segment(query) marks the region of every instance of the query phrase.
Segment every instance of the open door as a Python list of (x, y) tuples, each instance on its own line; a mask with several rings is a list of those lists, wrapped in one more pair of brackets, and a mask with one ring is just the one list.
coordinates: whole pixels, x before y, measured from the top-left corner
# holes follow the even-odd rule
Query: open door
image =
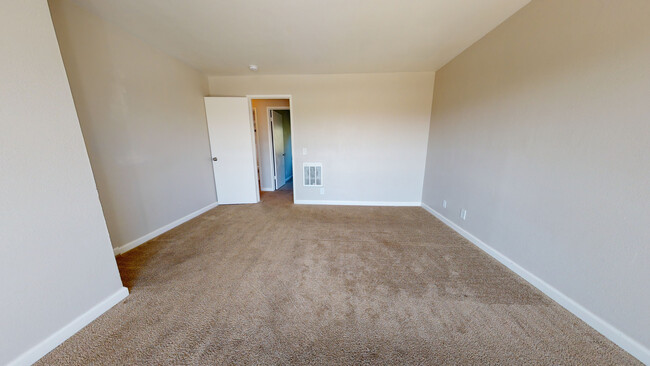
[(214, 176), (218, 200), (219, 204), (234, 204), (255, 203), (259, 201), (259, 192), (257, 188), (254, 141), (253, 132), (250, 119), (247, 98), (243, 97), (205, 97), (205, 104), (207, 121), (212, 157)]
[(278, 189), (286, 183), (285, 168), (285, 152), (283, 122), (283, 118), (281, 114), (274, 110), (271, 110), (271, 122), (273, 133), (274, 161), (275, 169), (274, 173), (275, 175), (276, 189)]

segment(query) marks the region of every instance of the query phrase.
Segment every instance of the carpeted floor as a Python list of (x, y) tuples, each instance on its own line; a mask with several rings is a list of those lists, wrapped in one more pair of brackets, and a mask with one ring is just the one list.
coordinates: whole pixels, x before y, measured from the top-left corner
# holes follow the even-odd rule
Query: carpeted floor
[(121, 275), (131, 295), (41, 360), (42, 365), (213, 365), (217, 364), (258, 365), (437, 365), (441, 364), (468, 365), (520, 364), (543, 365), (608, 365), (639, 364), (636, 360), (420, 208), (305, 206), (292, 206), (290, 190), (263, 194), (261, 204), (220, 206), (117, 258)]

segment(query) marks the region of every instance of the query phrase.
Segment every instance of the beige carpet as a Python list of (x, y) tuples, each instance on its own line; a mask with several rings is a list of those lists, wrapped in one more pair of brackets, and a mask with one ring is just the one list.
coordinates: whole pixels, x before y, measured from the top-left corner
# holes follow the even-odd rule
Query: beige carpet
[(466, 365), (524, 364), (539, 365), (610, 365), (639, 364), (636, 360), (420, 208), (297, 206), (291, 205), (291, 192), (264, 193), (261, 205), (221, 206), (117, 258), (122, 277), (131, 295), (41, 360), (42, 365), (211, 365), (220, 364), (255, 365), (436, 365), (443, 364)]

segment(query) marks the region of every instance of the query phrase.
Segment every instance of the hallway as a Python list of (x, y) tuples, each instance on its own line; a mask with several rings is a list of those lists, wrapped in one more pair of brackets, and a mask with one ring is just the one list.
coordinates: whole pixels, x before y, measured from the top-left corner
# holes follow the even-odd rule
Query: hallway
[(286, 183), (277, 190), (281, 191), (293, 191), (293, 178), (289, 178)]

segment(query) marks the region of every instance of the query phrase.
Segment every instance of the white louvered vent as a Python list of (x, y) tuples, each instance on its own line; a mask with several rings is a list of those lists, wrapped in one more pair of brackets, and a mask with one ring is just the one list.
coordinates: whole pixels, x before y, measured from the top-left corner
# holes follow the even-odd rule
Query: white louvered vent
[(303, 163), (303, 178), (304, 186), (322, 186), (322, 163)]

